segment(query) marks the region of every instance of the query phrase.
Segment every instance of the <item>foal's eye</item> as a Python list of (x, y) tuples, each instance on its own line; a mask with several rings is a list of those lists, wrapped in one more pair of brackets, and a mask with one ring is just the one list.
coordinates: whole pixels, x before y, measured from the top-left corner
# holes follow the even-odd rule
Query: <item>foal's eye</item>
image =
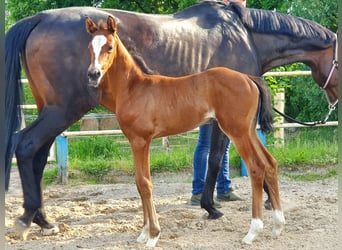
[(108, 49), (108, 53), (112, 52), (113, 50), (113, 46), (109, 46)]

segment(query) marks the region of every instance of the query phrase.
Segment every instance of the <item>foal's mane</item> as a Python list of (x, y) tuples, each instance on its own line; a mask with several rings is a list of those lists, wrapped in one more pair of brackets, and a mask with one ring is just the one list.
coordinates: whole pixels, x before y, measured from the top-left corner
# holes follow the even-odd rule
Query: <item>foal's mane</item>
[(332, 43), (333, 36), (331, 31), (312, 21), (297, 17), (295, 17), (281, 13), (277, 13), (272, 11), (255, 9), (244, 8), (236, 4), (230, 4), (232, 10), (239, 15), (240, 18), (245, 27), (255, 32), (264, 33), (275, 33), (290, 36), (296, 38), (304, 38), (310, 40), (317, 40), (327, 45)]

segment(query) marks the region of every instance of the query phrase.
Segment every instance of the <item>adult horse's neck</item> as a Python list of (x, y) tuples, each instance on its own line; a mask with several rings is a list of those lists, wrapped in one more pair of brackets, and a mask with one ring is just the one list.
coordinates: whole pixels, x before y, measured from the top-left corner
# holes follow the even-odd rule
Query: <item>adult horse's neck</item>
[(326, 90), (332, 100), (337, 100), (337, 70), (335, 70), (333, 64), (336, 59), (337, 62), (337, 38), (335, 34), (317, 23), (308, 20), (270, 11), (240, 8), (238, 5), (233, 8), (250, 35), (250, 39), (255, 47), (259, 62), (261, 73), (264, 73), (273, 68), (283, 65), (296, 62), (303, 62), (311, 68), (313, 77), (320, 87), (324, 86), (327, 80), (332, 82)]
[[(321, 43), (315, 43), (315, 40), (308, 41), (302, 40), (296, 40), (290, 37), (281, 35), (281, 36), (266, 34), (255, 34), (254, 39), (257, 50), (260, 56), (260, 61), (262, 73), (264, 73), (276, 67), (296, 62), (302, 62), (311, 68), (313, 78), (321, 88), (323, 87), (329, 77), (330, 71), (332, 70), (333, 64), (337, 59), (335, 53), (337, 46), (335, 46), (336, 40), (335, 36), (332, 32), (331, 44), (323, 46)], [(337, 91), (332, 91), (331, 89), (327, 89), (330, 98), (334, 100), (337, 99)], [(332, 72), (332, 77), (337, 77), (337, 72)]]

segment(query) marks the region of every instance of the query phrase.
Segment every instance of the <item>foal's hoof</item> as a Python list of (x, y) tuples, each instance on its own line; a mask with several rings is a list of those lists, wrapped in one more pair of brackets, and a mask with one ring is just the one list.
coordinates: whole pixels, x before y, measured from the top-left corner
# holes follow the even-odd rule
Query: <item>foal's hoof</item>
[(41, 228), (41, 234), (44, 236), (48, 236), (57, 234), (60, 231), (58, 226), (52, 225), (50, 223), (51, 227), (49, 228)]
[(30, 226), (25, 223), (20, 219), (18, 219), (20, 218), (16, 219), (15, 224), (16, 229), (21, 239), (25, 241), (27, 238), (27, 236), (29, 232)]
[(278, 237), (281, 233), (283, 230), (285, 226), (285, 220), (284, 216), (283, 211), (275, 210), (273, 213), (273, 217), (274, 223), (272, 233), (272, 238), (278, 238)]
[(157, 243), (160, 236), (160, 232), (156, 237), (153, 238), (149, 238), (146, 243), (146, 247), (152, 248), (150, 247), (155, 247)]
[(248, 234), (243, 238), (242, 242), (246, 244), (252, 244), (253, 241), (262, 233), (263, 229), (263, 222), (259, 219), (252, 219), (251, 222), (250, 228)]

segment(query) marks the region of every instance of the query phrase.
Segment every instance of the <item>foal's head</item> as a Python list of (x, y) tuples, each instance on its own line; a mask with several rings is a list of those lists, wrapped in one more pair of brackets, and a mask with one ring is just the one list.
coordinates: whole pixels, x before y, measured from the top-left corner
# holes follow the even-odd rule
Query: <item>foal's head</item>
[(109, 16), (107, 20), (107, 25), (101, 20), (97, 26), (88, 16), (86, 19), (86, 29), (88, 33), (92, 35), (92, 39), (89, 44), (89, 48), (91, 56), (91, 63), (88, 69), (88, 74), (89, 84), (94, 87), (98, 87), (104, 74), (108, 71), (112, 64), (116, 54), (116, 49), (115, 49), (117, 37), (116, 35), (117, 29), (117, 25), (113, 17)]

